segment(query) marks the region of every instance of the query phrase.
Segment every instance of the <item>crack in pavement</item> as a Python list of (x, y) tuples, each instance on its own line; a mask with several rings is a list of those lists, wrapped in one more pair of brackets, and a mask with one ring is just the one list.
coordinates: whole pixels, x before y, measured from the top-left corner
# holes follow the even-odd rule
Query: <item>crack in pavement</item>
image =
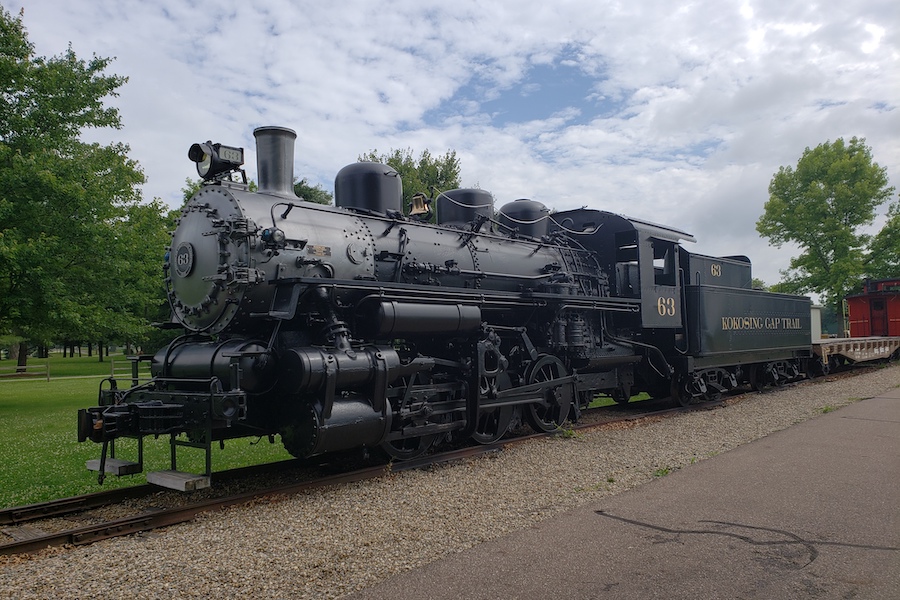
[(781, 535), (788, 539), (776, 540), (768, 540), (756, 539), (750, 535), (743, 534), (732, 531), (712, 529), (679, 529), (667, 527), (611, 514), (600, 509), (594, 512), (601, 516), (628, 524), (663, 533), (675, 535), (712, 535), (733, 538), (754, 546), (782, 546), (799, 545), (805, 549), (809, 558), (807, 562), (797, 568), (804, 569), (819, 557), (819, 546), (833, 546), (856, 549), (898, 552), (900, 548), (888, 546), (880, 546), (823, 540), (807, 539), (785, 530), (723, 521), (703, 520), (698, 523), (718, 525), (735, 528)]

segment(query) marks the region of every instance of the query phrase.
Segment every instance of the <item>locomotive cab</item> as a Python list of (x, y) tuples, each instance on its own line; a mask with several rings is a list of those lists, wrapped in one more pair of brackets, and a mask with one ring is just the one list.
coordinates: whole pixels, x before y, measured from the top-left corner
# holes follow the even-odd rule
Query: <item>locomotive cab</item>
[(638, 299), (641, 307), (635, 324), (630, 319), (618, 319), (617, 323), (627, 327), (672, 329), (682, 327), (682, 287), (681, 255), (684, 251), (678, 243), (683, 240), (695, 241), (691, 235), (679, 230), (602, 211), (585, 209), (554, 213), (554, 230), (582, 232), (584, 239), (579, 236), (579, 242), (596, 253), (603, 269), (614, 276), (611, 280), (611, 296)]
[(615, 265), (617, 285), (623, 296), (641, 298), (641, 326), (647, 328), (677, 328), (682, 326), (681, 283), (681, 274), (678, 267), (680, 248), (677, 243), (678, 239), (662, 235), (653, 229), (636, 226), (632, 229), (618, 232), (615, 237), (617, 243)]

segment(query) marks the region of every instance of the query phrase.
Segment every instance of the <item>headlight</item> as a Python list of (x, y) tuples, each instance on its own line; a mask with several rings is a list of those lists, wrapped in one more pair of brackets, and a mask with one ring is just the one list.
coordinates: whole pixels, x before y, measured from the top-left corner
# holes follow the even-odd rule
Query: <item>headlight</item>
[(205, 180), (214, 179), (223, 174), (228, 173), (240, 167), (243, 163), (243, 148), (230, 147), (217, 143), (213, 144), (210, 140), (205, 143), (196, 143), (191, 146), (188, 152), (189, 159), (196, 163), (197, 173)]

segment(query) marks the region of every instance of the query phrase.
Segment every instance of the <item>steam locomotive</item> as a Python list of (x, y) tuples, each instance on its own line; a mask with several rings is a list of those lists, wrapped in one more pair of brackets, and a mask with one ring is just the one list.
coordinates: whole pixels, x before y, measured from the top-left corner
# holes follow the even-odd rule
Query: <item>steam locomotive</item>
[(115, 439), (136, 438), (141, 453), (144, 436), (170, 435), (173, 473), (177, 445), (205, 448), (207, 477), (211, 471), (211, 444), (240, 436), (279, 436), (291, 455), (307, 457), (359, 448), (379, 448), (395, 459), (412, 459), (439, 442), (458, 438), (491, 444), (520, 421), (548, 433), (579, 414), (597, 395), (608, 395), (623, 404), (640, 391), (686, 404), (746, 383), (758, 387), (799, 376), (810, 357), (810, 299), (752, 290), (750, 260), (743, 256), (713, 257), (688, 252), (680, 242), (695, 240), (683, 231), (590, 208), (551, 213), (544, 205), (524, 198), (494, 210), (492, 194), (478, 188), (443, 191), (428, 204), (421, 194), (408, 214), (404, 214), (401, 177), (387, 165), (361, 161), (343, 168), (335, 178), (335, 207), (305, 202), (293, 193), (294, 132), (281, 126), (255, 129), (259, 188), (252, 192), (241, 169), (244, 150), (210, 142), (193, 145), (189, 153), (205, 183), (183, 208), (163, 265), (173, 323), (184, 333), (154, 356), (134, 359), (150, 362), (151, 381), (138, 381), (137, 370), (129, 388), (109, 379), (100, 389), (99, 406), (79, 411), (79, 440), (102, 443), (101, 459), (87, 464), (101, 475), (140, 472), (143, 464), (115, 458)]

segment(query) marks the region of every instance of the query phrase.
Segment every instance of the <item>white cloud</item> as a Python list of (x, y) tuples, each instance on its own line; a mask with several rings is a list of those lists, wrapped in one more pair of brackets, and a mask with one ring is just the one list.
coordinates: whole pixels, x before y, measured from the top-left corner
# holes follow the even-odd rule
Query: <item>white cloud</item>
[(879, 49), (880, 43), (885, 34), (885, 28), (879, 26), (874, 24), (866, 24), (864, 28), (871, 35), (871, 39), (863, 42), (860, 49), (866, 54), (870, 54), (875, 52)]
[[(208, 139), (248, 147), (248, 174), (255, 175), (252, 129), (261, 125), (284, 125), (298, 131), (295, 173), (330, 188), (335, 173), (367, 150), (398, 148), (456, 150), (461, 160), (463, 183), (491, 190), (500, 202), (531, 196), (559, 210), (584, 205), (620, 212), (687, 230), (698, 238), (697, 252), (750, 255), (758, 276), (771, 283), (788, 264), (789, 250), (775, 251), (756, 235), (754, 225), (767, 198), (767, 184), (779, 165), (795, 164), (803, 149), (839, 137), (863, 136), (896, 184), (900, 175), (900, 15), (891, 1), (849, 0), (838, 5), (759, 0), (735, 3), (701, 0), (664, 9), (633, 2), (570, 0), (552, 3), (527, 0), (498, 2), (407, 0), (375, 4), (361, 0), (327, 3), (298, 0), (200, 3), (43, 0), (25, 6), (25, 24), (38, 55), (58, 55), (71, 43), (79, 57), (115, 56), (110, 72), (130, 77), (114, 104), (120, 108), (125, 127), (120, 132), (88, 132), (90, 139), (126, 141), (148, 177), (144, 195), (178, 203), (184, 178), (196, 176), (185, 154), (190, 143)], [(518, 122), (499, 121), (497, 116), (513, 114), (511, 102), (533, 103), (547, 82), (534, 78), (534, 67), (563, 66), (594, 81), (585, 97), (567, 97), (545, 115)], [(7, 2), (6, 9), (16, 14), (22, 3)]]

